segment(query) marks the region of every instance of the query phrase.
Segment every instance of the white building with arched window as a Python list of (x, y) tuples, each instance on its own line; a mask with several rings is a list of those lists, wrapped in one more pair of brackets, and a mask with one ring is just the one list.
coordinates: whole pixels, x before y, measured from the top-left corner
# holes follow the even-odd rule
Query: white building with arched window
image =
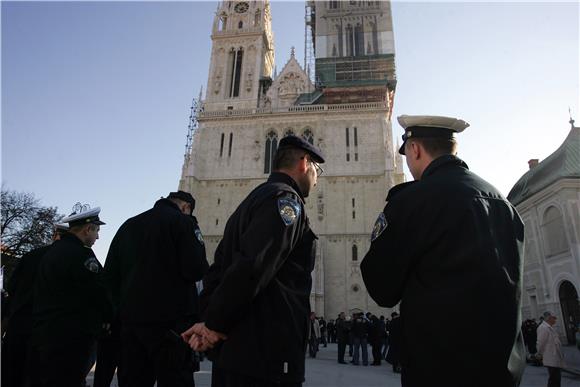
[[(316, 42), (316, 85), (295, 58), (294, 50), (280, 74), (273, 75), (274, 48), (269, 1), (219, 1), (211, 35), (212, 47), (206, 94), (197, 117), (199, 126), (194, 135), (190, 153), (184, 164), (179, 188), (192, 193), (199, 204), (195, 211), (204, 235), (208, 259), (212, 260), (228, 218), (252, 189), (267, 179), (279, 141), (288, 134), (300, 136), (321, 149), (327, 161), (316, 188), (305, 202), (312, 228), (319, 237), (311, 298), (312, 309), (320, 316), (335, 318), (339, 312), (361, 310), (388, 315), (390, 310), (381, 310), (366, 292), (359, 266), (370, 245), (370, 235), (377, 216), (384, 206), (388, 189), (404, 180), (402, 161), (392, 137), (391, 118), (396, 80), (394, 66), (394, 51), (390, 2), (309, 2), (318, 9), (311, 14), (316, 26), (313, 38)], [(334, 25), (344, 23), (339, 35), (345, 38), (339, 41)], [(330, 45), (338, 47), (335, 56), (329, 57)]]
[(574, 126), (574, 121), (570, 120), (572, 130), (559, 148), (542, 162), (535, 159), (529, 161), (529, 170), (517, 182), (508, 195), (508, 199), (516, 206), (525, 224), (524, 270), (522, 302), (522, 318), (538, 318), (545, 311), (551, 311), (559, 317), (557, 327), (561, 336), (571, 343), (575, 343), (573, 327), (580, 325), (580, 306), (579, 302), (580, 286), (580, 128)]

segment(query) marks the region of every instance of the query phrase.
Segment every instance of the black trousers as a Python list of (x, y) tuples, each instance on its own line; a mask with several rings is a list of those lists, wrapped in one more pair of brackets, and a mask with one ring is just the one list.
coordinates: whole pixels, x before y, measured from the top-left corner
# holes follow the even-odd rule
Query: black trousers
[(303, 383), (286, 383), (270, 381), (259, 379), (249, 376), (230, 372), (219, 368), (214, 365), (212, 368), (212, 387), (301, 387)]
[(27, 362), (28, 358), (29, 334), (19, 334), (8, 331), (2, 341), (1, 371), (1, 386), (8, 387), (19, 387), (23, 385), (28, 376)]
[(33, 350), (36, 352), (36, 362), (34, 373), (38, 379), (33, 382), (33, 386), (52, 387), (56, 386), (63, 387), (78, 387), (84, 385), (87, 365), (90, 361), (94, 348), (95, 339), (92, 337), (83, 337), (85, 338), (64, 339), (60, 341), (51, 343), (35, 343)]
[(344, 362), (344, 358), (346, 347), (346, 342), (343, 340), (338, 339), (338, 362), (340, 362), (340, 363)]
[(157, 325), (135, 325), (133, 326), (123, 326), (121, 332), (121, 366), (119, 370), (122, 383), (122, 387), (152, 387), (157, 380), (157, 387), (194, 387), (192, 352), (187, 344), (179, 337), (171, 333), (169, 326)]
[(547, 367), (549, 376), (547, 386), (550, 387), (560, 387), (561, 383), (561, 369), (556, 367)]
[(373, 360), (373, 364), (380, 365), (382, 357), (381, 350), (382, 343), (379, 341), (377, 341), (376, 340), (371, 343), (372, 349)]
[[(93, 387), (109, 387), (113, 379), (116, 370), (119, 366), (121, 353), (120, 339), (116, 339), (108, 337), (98, 341), (97, 346), (97, 361), (95, 370)], [(119, 384), (123, 385), (119, 374), (118, 376)]]

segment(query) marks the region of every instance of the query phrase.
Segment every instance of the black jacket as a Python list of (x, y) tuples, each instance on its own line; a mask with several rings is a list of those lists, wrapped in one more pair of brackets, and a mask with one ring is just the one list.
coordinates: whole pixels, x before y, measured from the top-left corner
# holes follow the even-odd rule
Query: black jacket
[(175, 203), (167, 199), (159, 199), (153, 208), (126, 221), (117, 232), (110, 246), (105, 265), (105, 271), (115, 306), (118, 310), (122, 324), (167, 323), (182, 321), (195, 321), (198, 303), (195, 282), (200, 280), (209, 267), (205, 253), (205, 248), (197, 223), (193, 218), (183, 214)]
[[(370, 295), (379, 305), (391, 307), (401, 301), (403, 386), (439, 385), (454, 386), (464, 385), (468, 379), (471, 386), (513, 386), (519, 379), (525, 365), (520, 330), (520, 304), (522, 273), (523, 224), (514, 207), (491, 185), (469, 171), (467, 165), (455, 156), (438, 157), (425, 170), (421, 180), (394, 187), (389, 194), (384, 212), (387, 227), (376, 226), (370, 249), (361, 263), (363, 278)], [(486, 372), (480, 372), (483, 363)]]
[(33, 297), (34, 286), (41, 259), (48, 251), (52, 245), (48, 245), (33, 250), (23, 255), (11, 276), (6, 288), (9, 299), (9, 307), (1, 311), (6, 317), (7, 332), (10, 334), (16, 334), (29, 335), (31, 331), (32, 327)]
[(91, 249), (83, 245), (82, 241), (72, 234), (66, 234), (59, 240), (53, 243), (51, 249), (43, 256), (39, 267), (34, 295), (33, 314), (33, 328), (32, 333), (34, 342), (38, 344), (48, 344), (88, 337), (95, 337), (100, 331), (103, 321), (109, 319), (112, 311), (109, 298), (103, 283), (102, 268)]
[(316, 237), (309, 226), (300, 190), (292, 178), (283, 173), (273, 173), (267, 182), (254, 189), (235, 211), (226, 224), (224, 236), (215, 253), (215, 260), (204, 280), (204, 288), (201, 297), (204, 320), (208, 328), (225, 333), (228, 337), (210, 355), (216, 366), (224, 370), (271, 381), (300, 382), (304, 381), (304, 359), (310, 310), (311, 272), (314, 267)]

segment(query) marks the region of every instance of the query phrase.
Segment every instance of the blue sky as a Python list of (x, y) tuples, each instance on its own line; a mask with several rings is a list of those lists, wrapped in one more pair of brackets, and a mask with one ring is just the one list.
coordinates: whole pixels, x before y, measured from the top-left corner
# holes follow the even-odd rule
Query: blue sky
[[(102, 262), (114, 233), (124, 220), (151, 207), (155, 200), (177, 188), (180, 176), (191, 100), (207, 82), (211, 23), (217, 2), (1, 2), (2, 28), (2, 182), (6, 188), (34, 193), (46, 205), (56, 206), (65, 214), (78, 201), (101, 207), (103, 221), (107, 222), (94, 249)], [(575, 2), (487, 2), (418, 3), (405, 1), (392, 3), (398, 80), (394, 114), (436, 114), (458, 116), (472, 124), (459, 138), (461, 155), (473, 170), (506, 193), (526, 170), (529, 158), (545, 158), (559, 146), (569, 131), (568, 106), (580, 125), (579, 92), (579, 5)], [(290, 47), (295, 45), (297, 57), (302, 64), (304, 37), (304, 2), (272, 2), (277, 67), (280, 71), (290, 56)], [(393, 130), (398, 138), (402, 129), (394, 122)]]

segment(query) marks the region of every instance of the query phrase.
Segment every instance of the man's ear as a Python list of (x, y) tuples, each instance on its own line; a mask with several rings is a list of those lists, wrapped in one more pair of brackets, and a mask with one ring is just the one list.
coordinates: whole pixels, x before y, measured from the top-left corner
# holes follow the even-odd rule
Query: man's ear
[(305, 173), (308, 169), (309, 165), (309, 161), (308, 161), (306, 156), (300, 158), (298, 164), (297, 163), (298, 169), (301, 173)]
[[(409, 145), (411, 155), (414, 160), (418, 160), (422, 155), (423, 150), (422, 149), (419, 143), (412, 141)], [(404, 152), (407, 153), (407, 152), (408, 151)]]

